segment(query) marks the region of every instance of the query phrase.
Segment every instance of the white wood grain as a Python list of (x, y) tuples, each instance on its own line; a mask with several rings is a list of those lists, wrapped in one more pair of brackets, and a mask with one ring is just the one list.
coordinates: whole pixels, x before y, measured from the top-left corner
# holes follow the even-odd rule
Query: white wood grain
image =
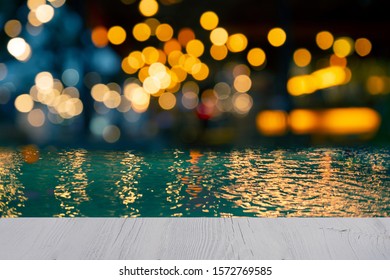
[(127, 259), (209, 259), (310, 259), (338, 259), (390, 259), (390, 218), (369, 218), (365, 219), (355, 218), (282, 218), (270, 219), (248, 218), (137, 218), (133, 219), (99, 218), (77, 218), (73, 219), (43, 218), (0, 219), (0, 259), (73, 259), (77, 260), (96, 259), (112, 259), (116, 260)]

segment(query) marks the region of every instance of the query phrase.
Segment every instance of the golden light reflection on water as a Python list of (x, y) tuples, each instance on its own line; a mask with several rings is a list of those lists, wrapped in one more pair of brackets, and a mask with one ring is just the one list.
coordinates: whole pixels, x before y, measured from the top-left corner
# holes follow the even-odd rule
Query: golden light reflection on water
[(193, 217), (197, 216), (222, 217), (245, 216), (270, 217), (386, 217), (390, 215), (389, 162), (389, 149), (359, 149), (313, 148), (311, 149), (281, 149), (275, 150), (253, 149), (226, 151), (180, 150), (170, 150), (158, 153), (108, 152), (89, 152), (80, 149), (55, 152), (41, 151), (39, 161), (33, 164), (28, 164), (21, 153), (8, 150), (0, 150), (0, 217), (37, 216), (74, 217), (78, 216), (125, 217)]
[(5, 150), (0, 149), (0, 217), (6, 217), (10, 218), (17, 217), (21, 215), (21, 209), (25, 206), (25, 202), (27, 199), (24, 193), (24, 187), (18, 178), (21, 172), (22, 160), (21, 162), (20, 156), (17, 152)]
[(85, 150), (79, 149), (81, 150), (73, 150), (61, 152), (60, 151), (58, 161), (59, 175), (57, 175), (58, 184), (54, 190), (54, 195), (56, 199), (60, 201), (60, 206), (63, 212), (62, 212), (55, 216), (62, 217), (69, 217), (84, 216), (80, 209), (80, 206), (84, 203), (88, 202), (90, 199), (87, 193), (88, 185), (92, 183), (88, 178), (87, 172), (91, 170), (91, 163), (87, 159), (88, 152)]
[(122, 217), (135, 217), (140, 216), (140, 212), (139, 205), (134, 202), (143, 197), (139, 190), (139, 180), (141, 177), (142, 170), (141, 169), (141, 163), (143, 163), (142, 157), (137, 156), (129, 152), (125, 152), (125, 156), (120, 163), (124, 168), (120, 172), (122, 177), (115, 184), (117, 187), (116, 195), (120, 198), (121, 202), (125, 205), (126, 209), (126, 213)]

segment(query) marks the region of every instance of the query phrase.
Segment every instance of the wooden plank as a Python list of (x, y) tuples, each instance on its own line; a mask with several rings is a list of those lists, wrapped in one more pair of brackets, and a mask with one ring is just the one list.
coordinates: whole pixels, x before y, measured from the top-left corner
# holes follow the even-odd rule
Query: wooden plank
[(323, 259), (327, 260), (340, 259), (390, 259), (390, 218), (369, 218), (365, 219), (355, 218), (281, 218), (271, 219), (249, 218), (137, 218), (133, 219), (109, 218), (83, 218), (67, 219), (45, 218), (0, 219), (0, 259), (74, 259), (78, 260), (97, 259), (112, 259), (116, 260), (129, 259), (184, 259), (267, 259), (271, 260), (286, 259)]

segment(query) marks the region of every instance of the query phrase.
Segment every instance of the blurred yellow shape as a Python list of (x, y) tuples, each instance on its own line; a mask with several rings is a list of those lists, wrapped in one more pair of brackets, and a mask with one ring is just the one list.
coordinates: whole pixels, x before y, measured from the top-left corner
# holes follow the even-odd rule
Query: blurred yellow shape
[(133, 28), (133, 35), (136, 40), (141, 42), (145, 41), (149, 39), (151, 35), (151, 30), (149, 26), (145, 23), (137, 23)]
[(92, 41), (95, 46), (100, 48), (105, 47), (108, 43), (108, 33), (107, 29), (103, 26), (96, 26), (92, 31), (91, 37)]
[(186, 48), (187, 53), (195, 57), (200, 57), (204, 52), (204, 47), (203, 43), (199, 40), (197, 40), (196, 39), (188, 42)]
[(218, 61), (225, 59), (228, 53), (228, 50), (226, 46), (224, 45), (220, 46), (214, 45), (212, 45), (210, 51), (210, 55), (211, 53), (212, 58)]
[(283, 111), (279, 110), (267, 110), (259, 113), (256, 118), (256, 122), (257, 128), (263, 135), (270, 136), (281, 136), (286, 134), (287, 132), (287, 113)]
[(286, 39), (286, 34), (284, 30), (281, 28), (277, 27), (270, 30), (267, 37), (270, 44), (275, 47), (279, 47), (283, 45), (285, 43)]
[(213, 44), (218, 46), (222, 46), (223, 45), (227, 42), (228, 38), (228, 33), (224, 28), (220, 27), (215, 29), (210, 33), (210, 39)]
[(248, 41), (245, 35), (240, 33), (229, 36), (227, 43), (228, 50), (234, 53), (241, 52), (245, 50), (248, 44)]
[(114, 26), (110, 28), (108, 32), (108, 39), (111, 43), (115, 45), (119, 45), (123, 43), (126, 39), (126, 31), (120, 26)]
[(27, 94), (23, 94), (21, 95), (20, 95), (16, 98), (14, 103), (15, 107), (19, 112), (26, 113), (30, 112), (33, 108), (34, 106), (34, 102), (31, 96)]
[(181, 51), (181, 45), (178, 40), (174, 39), (172, 39), (168, 41), (164, 44), (164, 51), (168, 56), (171, 52), (176, 51)]
[(264, 51), (260, 48), (253, 48), (248, 52), (247, 59), (250, 65), (255, 66), (253, 67), (258, 67), (264, 64), (266, 60), (266, 55)]
[(204, 80), (208, 77), (209, 73), (209, 69), (207, 65), (203, 63), (199, 63), (201, 64), (195, 64), (192, 70), (192, 75), (196, 80), (200, 81)]
[(349, 55), (353, 52), (353, 47), (354, 43), (352, 39), (348, 37), (341, 37), (343, 38), (339, 38), (334, 42), (333, 46), (333, 50), (336, 55), (340, 57), (345, 57)]
[(298, 49), (294, 52), (293, 57), (295, 64), (300, 67), (305, 67), (310, 64), (311, 60), (311, 54), (308, 50), (304, 48), (299, 48), (301, 49)]
[(176, 96), (170, 92), (164, 92), (159, 98), (158, 102), (161, 108), (165, 110), (170, 110), (174, 108), (176, 104)]
[(326, 50), (332, 47), (334, 41), (334, 37), (333, 36), (330, 32), (326, 31), (320, 31), (316, 36), (316, 42), (319, 48), (323, 50)]
[(298, 109), (296, 109), (291, 112), (289, 116), (289, 125), (292, 132), (296, 134), (306, 134), (315, 132), (317, 130), (320, 119), (319, 114), (312, 110)]
[(16, 20), (8, 20), (4, 26), (4, 30), (7, 35), (12, 38), (17, 36), (21, 33), (22, 29), (22, 25), (21, 25), (20, 21)]
[(159, 40), (163, 42), (169, 41), (173, 36), (174, 30), (173, 32), (173, 28), (168, 24), (161, 24), (157, 27), (156, 31), (156, 35)]
[(178, 40), (183, 47), (186, 47), (187, 43), (190, 41), (195, 39), (195, 34), (193, 30), (189, 28), (184, 28), (180, 30), (178, 36)]
[(155, 15), (158, 11), (159, 9), (159, 5), (157, 1), (153, 0), (141, 0), (139, 4), (139, 10), (142, 15), (146, 17), (150, 17)]
[(358, 55), (362, 57), (369, 55), (372, 49), (372, 45), (370, 41), (366, 38), (360, 38), (356, 40), (355, 45), (355, 49)]
[(218, 26), (219, 20), (217, 14), (211, 11), (206, 11), (208, 12), (204, 12), (201, 16), (200, 21), (201, 26), (206, 30), (212, 30)]
[(236, 77), (234, 81), (234, 88), (239, 92), (244, 93), (250, 90), (252, 85), (252, 82), (249, 76), (245, 75), (240, 75)]

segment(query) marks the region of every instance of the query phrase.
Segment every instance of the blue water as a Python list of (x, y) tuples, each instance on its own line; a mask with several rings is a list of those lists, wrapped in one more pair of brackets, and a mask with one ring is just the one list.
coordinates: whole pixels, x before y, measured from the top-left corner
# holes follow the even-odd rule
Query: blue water
[(0, 149), (0, 217), (226, 217), (241, 216), (262, 217), (386, 217), (390, 215), (390, 194), (389, 149), (357, 149), (313, 148), (311, 149), (245, 149), (224, 151), (196, 150), (167, 150), (156, 153), (149, 153), (133, 151), (91, 151), (80, 149), (73, 149), (41, 152), (35, 163), (27, 163), (21, 152), (14, 150)]

